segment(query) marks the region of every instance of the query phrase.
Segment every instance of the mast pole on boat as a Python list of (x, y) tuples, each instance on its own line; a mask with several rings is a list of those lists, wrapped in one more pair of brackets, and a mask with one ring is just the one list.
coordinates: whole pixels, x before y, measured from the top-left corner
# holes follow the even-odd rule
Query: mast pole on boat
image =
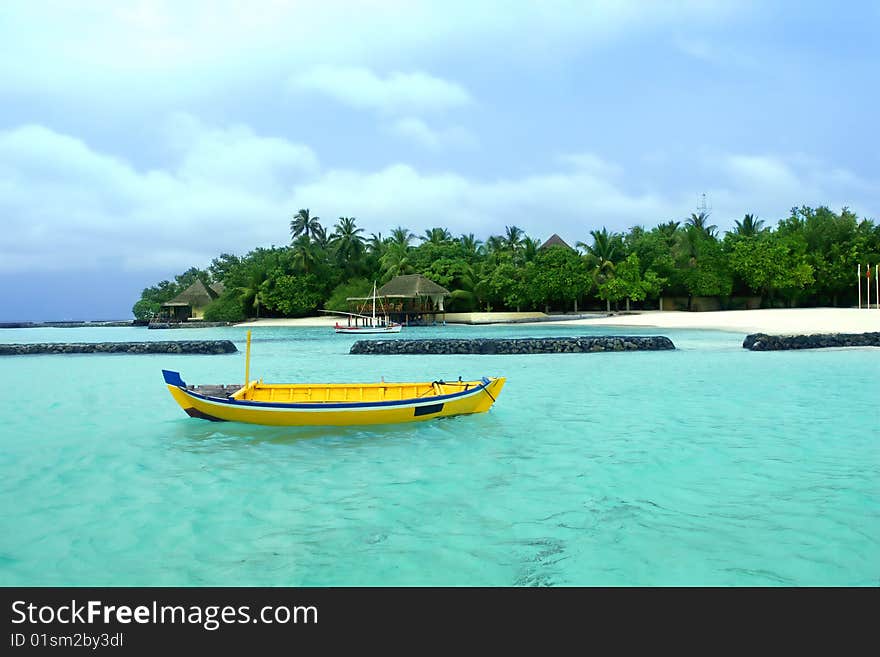
[(247, 331), (246, 348), (246, 352), (245, 375), (245, 381), (244, 385), (247, 386), (249, 382), (249, 368), (250, 358), (251, 336), (251, 332), (250, 330)]

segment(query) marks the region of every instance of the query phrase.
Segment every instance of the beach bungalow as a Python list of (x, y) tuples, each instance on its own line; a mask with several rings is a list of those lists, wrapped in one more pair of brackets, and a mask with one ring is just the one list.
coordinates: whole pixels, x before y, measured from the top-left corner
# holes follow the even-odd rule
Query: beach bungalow
[[(380, 299), (390, 319), (394, 322), (405, 325), (428, 325), (445, 322), (444, 298), (451, 295), (448, 290), (420, 274), (396, 276), (378, 290), (376, 296)], [(363, 299), (353, 299), (348, 301), (363, 303)]]
[(162, 316), (173, 321), (186, 321), (190, 319), (202, 319), (206, 308), (224, 292), (224, 285), (219, 282), (206, 285), (200, 280), (196, 280), (195, 282), (178, 295), (169, 301), (162, 304)]

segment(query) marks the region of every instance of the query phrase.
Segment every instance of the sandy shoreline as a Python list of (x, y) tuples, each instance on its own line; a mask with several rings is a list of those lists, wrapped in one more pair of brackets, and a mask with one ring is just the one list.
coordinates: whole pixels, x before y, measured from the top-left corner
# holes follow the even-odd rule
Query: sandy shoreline
[[(662, 329), (700, 329), (752, 333), (761, 332), (771, 334), (861, 333), (880, 331), (880, 311), (848, 308), (799, 308), (795, 309), (769, 309), (692, 313), (676, 311), (650, 311), (629, 315), (553, 321), (518, 322), (518, 324), (603, 326), (626, 327), (654, 327)], [(338, 319), (329, 315), (289, 319), (262, 319), (236, 325), (242, 327), (332, 327)], [(474, 313), (479, 322), (496, 319), (500, 324), (521, 318), (515, 313)], [(537, 314), (531, 313), (531, 318), (535, 318)]]

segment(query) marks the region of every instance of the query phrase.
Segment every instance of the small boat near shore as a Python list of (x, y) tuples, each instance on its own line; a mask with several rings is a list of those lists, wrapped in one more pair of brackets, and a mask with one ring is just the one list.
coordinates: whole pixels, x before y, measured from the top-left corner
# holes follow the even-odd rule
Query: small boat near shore
[[(334, 329), (337, 334), (380, 334), (399, 333), (403, 326), (392, 322), (386, 323), (381, 320), (363, 315), (344, 313), (338, 313), (349, 315), (349, 325), (342, 325), (337, 322), (334, 326)], [(351, 324), (352, 318), (355, 323)]]
[(390, 321), (380, 299), (380, 314), (377, 315), (376, 302), (378, 298), (376, 282), (374, 282), (373, 289), (370, 297), (363, 298), (358, 300), (372, 302), (372, 311), (371, 315), (366, 315), (366, 303), (362, 309), (361, 313), (353, 313), (331, 310), (320, 310), (319, 312), (341, 315), (347, 317), (347, 325), (341, 325), (337, 321), (333, 328), (337, 334), (378, 334), (399, 333), (403, 325)]
[(452, 416), (486, 412), (494, 404), (505, 383), (505, 377), (483, 377), (477, 380), (414, 382), (328, 383), (265, 383), (261, 380), (249, 381), (250, 332), (248, 332), (245, 386), (192, 386), (185, 383), (177, 371), (162, 370), (165, 383), (172, 396), (189, 416), (214, 421), (228, 421), (280, 426), (350, 426), (414, 422)]

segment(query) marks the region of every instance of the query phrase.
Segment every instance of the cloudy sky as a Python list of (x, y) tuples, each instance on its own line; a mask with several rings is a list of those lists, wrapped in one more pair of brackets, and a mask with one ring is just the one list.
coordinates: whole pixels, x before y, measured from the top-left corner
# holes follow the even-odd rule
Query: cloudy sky
[(774, 224), (795, 204), (849, 206), (862, 216), (880, 220), (880, 45), (880, 2), (584, 0), (547, 2), (418, 0), (100, 1), (4, 0), (0, 13), (0, 321), (127, 318), (142, 289), (224, 252), (243, 254), (257, 246), (287, 244), (289, 218), (305, 206), (330, 226), (340, 216), (355, 216), (367, 234), (403, 225), (418, 233), (437, 224), (482, 238), (515, 224), (541, 240), (556, 232), (572, 244), (602, 225), (615, 230), (687, 217), (705, 192), (714, 223), (724, 230), (749, 211)]

